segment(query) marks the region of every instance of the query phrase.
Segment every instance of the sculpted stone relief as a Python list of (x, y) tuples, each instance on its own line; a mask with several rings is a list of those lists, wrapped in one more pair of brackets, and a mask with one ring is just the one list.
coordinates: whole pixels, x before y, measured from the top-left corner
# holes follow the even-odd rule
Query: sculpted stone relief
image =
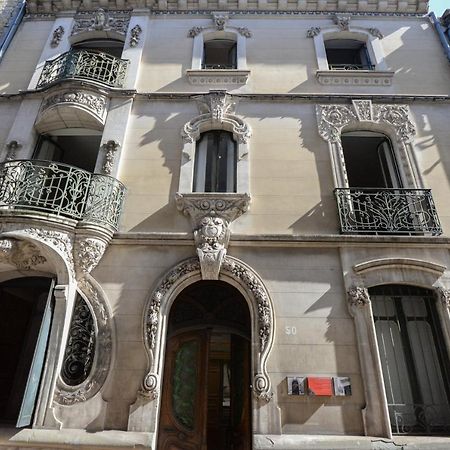
[(76, 35), (88, 31), (113, 31), (125, 36), (129, 23), (131, 12), (129, 11), (109, 11), (99, 7), (96, 11), (81, 11), (76, 14), (75, 17), (74, 25), (71, 32), (72, 35)]
[(210, 29), (212, 30), (223, 31), (227, 28), (231, 29), (235, 29), (238, 33), (244, 37), (249, 38), (253, 35), (248, 28), (244, 27), (237, 27), (229, 26), (229, 15), (225, 14), (222, 12), (212, 12), (211, 17), (213, 25), (209, 27), (195, 26), (191, 28), (188, 32), (188, 37), (194, 38), (204, 31)]
[(201, 114), (184, 125), (182, 135), (185, 142), (194, 143), (200, 136), (202, 126), (208, 124), (219, 128), (223, 128), (223, 124), (229, 125), (235, 137), (239, 143), (247, 143), (251, 135), (250, 127), (241, 119), (234, 114), (235, 108), (237, 101), (230, 95), (223, 91), (210, 91), (210, 93), (205, 95), (195, 97)]
[(201, 271), (203, 279), (218, 279), (222, 264), (227, 251), (230, 235), (229, 225), (235, 219), (247, 211), (251, 197), (245, 194), (214, 194), (210, 195), (193, 193), (194, 194), (177, 194), (176, 201), (178, 209), (186, 215), (190, 216), (194, 234), (194, 238), (200, 263)]
[[(267, 358), (272, 345), (274, 328), (273, 319), (273, 309), (270, 298), (260, 278), (247, 265), (232, 257), (225, 255), (221, 270), (222, 273), (232, 278), (241, 285), (250, 297), (252, 306), (257, 323), (254, 329), (258, 336), (253, 339), (257, 343), (253, 358), (255, 362), (255, 372), (253, 382), (253, 392), (256, 397), (268, 402), (272, 396), (270, 380), (266, 368)], [(194, 257), (181, 263), (167, 273), (153, 292), (147, 305), (144, 320), (144, 339), (150, 362), (149, 370), (143, 381), (142, 388), (139, 394), (152, 400), (158, 398), (160, 387), (160, 369), (158, 365), (159, 355), (161, 350), (160, 343), (161, 339), (163, 314), (168, 316), (168, 303), (175, 288), (190, 276), (194, 275), (201, 270), (199, 261)]]
[(41, 107), (41, 114), (49, 108), (55, 105), (67, 103), (79, 105), (87, 109), (98, 117), (103, 123), (106, 110), (107, 97), (88, 91), (67, 91), (65, 92), (60, 92), (45, 98)]
[(322, 138), (329, 142), (340, 142), (340, 136), (344, 127), (353, 123), (365, 121), (381, 124), (387, 124), (393, 127), (400, 142), (409, 142), (415, 134), (415, 128), (409, 117), (409, 108), (407, 105), (387, 104), (372, 104), (371, 100), (353, 100), (351, 105), (317, 105), (316, 112), (318, 123), (319, 133)]

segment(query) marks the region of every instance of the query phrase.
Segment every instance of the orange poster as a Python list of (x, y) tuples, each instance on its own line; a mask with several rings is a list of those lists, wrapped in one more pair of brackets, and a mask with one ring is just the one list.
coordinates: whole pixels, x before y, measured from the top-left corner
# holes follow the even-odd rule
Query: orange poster
[(332, 396), (333, 394), (332, 381), (332, 377), (307, 377), (308, 387), (308, 391), (309, 395), (326, 396)]

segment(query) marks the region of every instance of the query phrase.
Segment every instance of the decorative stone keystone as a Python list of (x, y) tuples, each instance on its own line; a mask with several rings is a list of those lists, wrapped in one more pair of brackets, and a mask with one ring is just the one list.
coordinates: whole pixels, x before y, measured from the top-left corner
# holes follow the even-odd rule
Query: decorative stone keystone
[(221, 269), (222, 263), (227, 252), (230, 236), (229, 224), (248, 210), (250, 198), (247, 194), (225, 193), (199, 193), (183, 194), (177, 193), (176, 198), (177, 208), (185, 214), (190, 216), (194, 234), (194, 238), (200, 263), (202, 279), (207, 280), (217, 280)]

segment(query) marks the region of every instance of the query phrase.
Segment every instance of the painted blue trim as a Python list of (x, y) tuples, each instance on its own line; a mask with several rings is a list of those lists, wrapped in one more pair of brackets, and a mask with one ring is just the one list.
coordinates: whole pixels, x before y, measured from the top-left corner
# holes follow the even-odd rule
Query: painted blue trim
[(8, 27), (8, 31), (1, 37), (0, 44), (0, 62), (1, 62), (22, 20), (25, 14), (26, 6), (26, 0), (22, 0), (22, 2), (20, 6), (16, 12), (12, 22)]
[[(435, 13), (431, 11), (428, 15), (437, 32), (445, 52), (448, 60), (450, 61), (450, 46), (448, 41), (444, 33), (444, 30), (440, 22), (436, 17)], [(450, 38), (450, 30), (447, 30), (447, 33), (449, 33), (449, 40)]]

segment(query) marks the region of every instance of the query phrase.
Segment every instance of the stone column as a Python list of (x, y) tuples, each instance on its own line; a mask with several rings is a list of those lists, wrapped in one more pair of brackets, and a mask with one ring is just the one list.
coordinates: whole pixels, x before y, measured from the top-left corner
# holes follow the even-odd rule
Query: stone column
[(361, 366), (361, 371), (364, 387), (366, 406), (363, 411), (364, 426), (366, 435), (379, 437), (392, 438), (392, 436), (383, 377), (376, 336), (376, 335), (368, 289), (358, 286), (352, 286), (348, 292), (348, 304), (350, 313), (354, 319), (359, 357)]

